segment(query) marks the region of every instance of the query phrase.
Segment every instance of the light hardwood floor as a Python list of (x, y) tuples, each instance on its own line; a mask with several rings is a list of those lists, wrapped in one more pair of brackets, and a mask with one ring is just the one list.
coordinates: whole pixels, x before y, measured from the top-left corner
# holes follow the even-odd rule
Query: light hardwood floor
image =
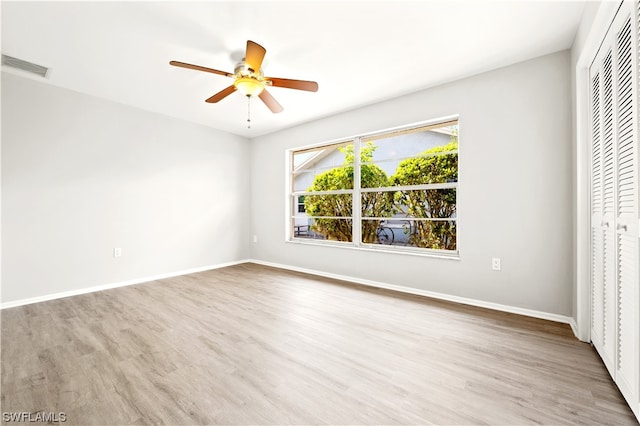
[(65, 412), (68, 424), (122, 425), (127, 424), (412, 424), (637, 424), (592, 347), (575, 339), (567, 325), (355, 285), (252, 264), (236, 266), (122, 288), (3, 310), (1, 314), (2, 412)]

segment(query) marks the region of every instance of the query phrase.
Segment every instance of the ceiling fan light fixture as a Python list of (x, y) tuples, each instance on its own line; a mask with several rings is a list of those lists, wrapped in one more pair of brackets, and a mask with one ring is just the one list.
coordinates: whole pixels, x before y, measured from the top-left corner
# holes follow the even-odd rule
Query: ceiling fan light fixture
[(263, 82), (254, 78), (245, 76), (237, 78), (233, 85), (238, 89), (238, 91), (246, 96), (257, 96), (264, 90), (265, 86)]

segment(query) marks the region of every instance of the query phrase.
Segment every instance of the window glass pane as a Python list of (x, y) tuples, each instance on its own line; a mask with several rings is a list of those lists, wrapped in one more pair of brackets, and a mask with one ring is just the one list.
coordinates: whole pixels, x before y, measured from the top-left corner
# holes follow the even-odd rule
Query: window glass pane
[(419, 218), (456, 218), (456, 188), (450, 189), (418, 190), (396, 191), (394, 197), (397, 215)]
[(320, 191), (336, 189), (353, 189), (353, 143), (340, 143), (311, 150), (307, 150), (293, 153), (292, 171), (292, 187), (294, 191)]
[(349, 145), (353, 146), (352, 141), (310, 149), (294, 152), (293, 157), (293, 170), (294, 172), (301, 169), (310, 169), (320, 167), (328, 168), (343, 165), (345, 162), (345, 147)]
[(435, 125), (384, 134), (368, 138), (363, 138), (363, 144), (373, 143), (376, 147), (372, 153), (370, 161), (378, 163), (392, 160), (399, 161), (403, 159), (413, 157), (422, 152), (436, 147), (446, 145), (452, 142), (457, 142), (458, 129), (458, 125), (456, 121), (440, 125)]
[(382, 187), (395, 185), (400, 186), (435, 183), (457, 182), (458, 170), (458, 162), (457, 151), (458, 143), (457, 123), (438, 127), (432, 126), (426, 129), (418, 129), (409, 131), (392, 133), (387, 136), (379, 136), (363, 140), (361, 148), (361, 160), (363, 165), (361, 175), (361, 188), (368, 188)]
[(312, 239), (317, 237), (311, 229), (311, 222), (313, 221), (307, 218), (304, 218), (304, 221), (300, 221), (294, 220), (293, 225), (293, 230), (292, 235), (296, 238), (308, 238)]
[(313, 218), (306, 217), (304, 220), (294, 219), (292, 234), (295, 238), (301, 238), (347, 242), (352, 242), (352, 218), (337, 219)]
[(395, 214), (397, 210), (394, 197), (396, 191), (382, 191), (380, 192), (365, 192), (361, 194), (361, 207), (362, 217), (381, 218), (391, 217)]
[(292, 176), (293, 182), (293, 191), (324, 191), (346, 189), (353, 189), (353, 181), (354, 173), (353, 166), (341, 166), (325, 169), (316, 169), (297, 173)]
[(326, 195), (305, 195), (304, 206), (306, 215), (316, 217), (352, 217), (352, 194), (328, 194)]
[(392, 182), (390, 178), (392, 175), (389, 174), (377, 164), (362, 164), (361, 167), (361, 188), (374, 188), (387, 187), (392, 186)]
[(401, 246), (411, 246), (410, 239), (410, 232), (413, 228), (412, 221), (406, 220), (362, 220), (362, 243), (386, 245)]
[(394, 174), (389, 177), (392, 186), (401, 186), (442, 183), (450, 183), (458, 181), (458, 156), (457, 152), (452, 153), (450, 150), (454, 145), (450, 144), (444, 146), (433, 148), (422, 153), (424, 156), (407, 159), (400, 162)]
[(363, 218), (379, 218), (383, 217), (402, 218), (456, 218), (456, 211), (457, 205), (455, 188), (448, 189), (411, 190), (395, 191), (363, 192), (361, 198)]
[(455, 221), (436, 221), (401, 219), (390, 219), (385, 221), (375, 220), (362, 220), (362, 242), (367, 244), (386, 245), (398, 247), (409, 247), (448, 250), (456, 250), (456, 234), (457, 230)]
[(456, 240), (457, 226), (457, 221), (415, 221), (415, 228), (410, 236), (410, 241), (412, 245), (423, 248), (447, 250), (457, 250)]

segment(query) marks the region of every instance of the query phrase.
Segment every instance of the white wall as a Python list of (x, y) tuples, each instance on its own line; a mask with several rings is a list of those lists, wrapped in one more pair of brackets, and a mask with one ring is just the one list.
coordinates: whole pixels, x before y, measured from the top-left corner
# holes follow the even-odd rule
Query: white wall
[[(2, 303), (251, 258), (256, 259), (567, 316), (573, 314), (571, 94), (569, 52), (561, 52), (257, 138), (249, 142), (236, 136), (4, 73), (2, 77)], [(454, 114), (460, 114), (459, 260), (451, 260), (285, 243), (285, 149)], [(490, 257), (502, 258), (502, 272), (491, 271)], [(112, 247), (123, 247), (123, 257), (112, 258)], [(250, 234), (258, 235), (258, 243), (250, 243)]]
[[(249, 153), (249, 144), (246, 139), (208, 128), (55, 87), (11, 74), (2, 73), (2, 303), (240, 260), (248, 257), (249, 219), (248, 209), (250, 170), (245, 162)], [(113, 247), (122, 247), (122, 258), (112, 258)]]
[[(348, 276), (561, 315), (571, 315), (573, 266), (572, 257), (572, 177), (570, 55), (565, 51), (330, 117), (252, 140), (252, 233), (258, 235), (258, 242), (253, 244), (251, 254), (254, 259)], [(454, 260), (285, 243), (285, 149), (292, 148), (453, 114), (460, 115), (459, 236), (460, 260)], [(491, 257), (502, 258), (502, 272), (491, 271)]]

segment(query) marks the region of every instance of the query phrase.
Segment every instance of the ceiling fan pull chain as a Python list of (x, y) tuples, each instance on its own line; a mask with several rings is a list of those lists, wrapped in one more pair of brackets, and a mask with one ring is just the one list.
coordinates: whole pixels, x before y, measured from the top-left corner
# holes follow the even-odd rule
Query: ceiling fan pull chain
[(248, 102), (248, 117), (247, 121), (248, 125), (248, 128), (251, 128), (251, 107), (250, 109), (251, 96), (247, 96)]

